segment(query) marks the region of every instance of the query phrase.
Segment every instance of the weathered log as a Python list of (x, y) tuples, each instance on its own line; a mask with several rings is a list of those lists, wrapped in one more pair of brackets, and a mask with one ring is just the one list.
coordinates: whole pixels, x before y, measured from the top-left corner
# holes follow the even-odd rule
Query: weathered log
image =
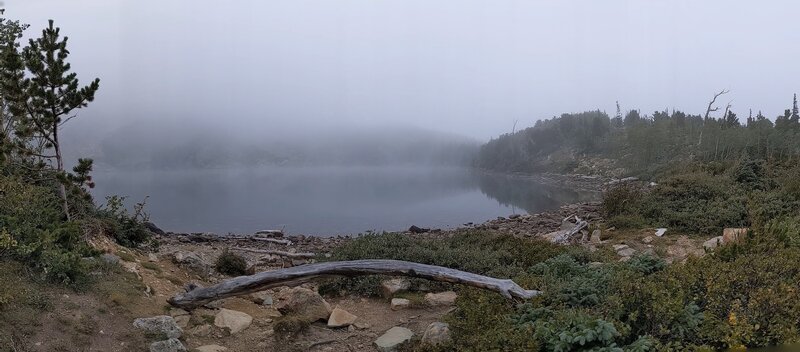
[(510, 279), (499, 279), (453, 269), (437, 266), (397, 260), (386, 260), (369, 259), (363, 260), (316, 263), (271, 271), (263, 272), (248, 276), (242, 276), (226, 280), (216, 285), (204, 288), (196, 288), (183, 294), (178, 294), (172, 297), (167, 301), (173, 306), (188, 309), (192, 309), (216, 300), (234, 296), (242, 295), (282, 286), (296, 286), (317, 278), (334, 276), (389, 275), (398, 275), (421, 278), (438, 281), (461, 284), (497, 292), (509, 299), (517, 298), (528, 299), (541, 294), (536, 290), (525, 290)]
[(262, 230), (254, 232), (257, 235), (266, 235), (272, 237), (283, 237), (284, 235), (283, 231), (281, 230)]
[(307, 259), (316, 257), (316, 253), (306, 252), (302, 252), (298, 253), (282, 251), (278, 250), (267, 250), (255, 249), (239, 247), (235, 247), (231, 249), (242, 251), (265, 254), (274, 255), (285, 257), (294, 258), (302, 258)]
[(289, 240), (283, 239), (267, 238), (248, 236), (225, 236), (220, 238), (223, 239), (246, 240), (260, 241), (273, 243), (285, 245), (291, 245), (294, 243)]
[(552, 242), (562, 244), (570, 242), (573, 236), (580, 232), (584, 228), (588, 227), (588, 222), (580, 220), (576, 217), (578, 221), (576, 225), (572, 229), (561, 234), (554, 239)]

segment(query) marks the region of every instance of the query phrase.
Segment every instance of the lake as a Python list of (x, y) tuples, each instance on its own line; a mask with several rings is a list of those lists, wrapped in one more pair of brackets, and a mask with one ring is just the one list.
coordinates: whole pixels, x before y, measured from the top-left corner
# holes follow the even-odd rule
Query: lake
[(148, 196), (146, 210), (154, 223), (167, 231), (180, 232), (249, 233), (264, 229), (283, 229), (290, 234), (322, 235), (353, 234), (369, 231), (394, 231), (407, 229), (411, 225), (435, 228), (451, 228), (470, 222), (479, 223), (496, 217), (517, 213), (533, 213), (554, 209), (563, 204), (592, 199), (595, 195), (542, 185), (528, 178), (486, 173), (460, 167), (396, 166), (392, 167), (281, 167), (227, 170), (155, 171), (98, 171), (93, 175), (97, 185), (92, 193), (100, 204), (107, 195), (127, 196), (128, 206)]

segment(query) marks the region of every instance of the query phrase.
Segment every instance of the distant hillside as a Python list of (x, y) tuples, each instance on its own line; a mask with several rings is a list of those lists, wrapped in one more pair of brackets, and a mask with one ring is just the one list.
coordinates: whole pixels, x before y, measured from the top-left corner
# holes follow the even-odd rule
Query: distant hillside
[(691, 160), (709, 162), (747, 159), (791, 160), (800, 154), (800, 119), (795, 108), (776, 118), (774, 123), (759, 113), (755, 116), (748, 116), (744, 125), (733, 111), (728, 111), (724, 118), (705, 118), (699, 115), (690, 115), (680, 111), (666, 112), (655, 112), (651, 115), (642, 115), (636, 110), (629, 111), (624, 118), (619, 114), (611, 119), (605, 112), (595, 111), (563, 115), (549, 119), (537, 121), (534, 126), (493, 139), (481, 147), (475, 163), (476, 167), (505, 172), (565, 172), (598, 173), (617, 175), (633, 172), (645, 172), (671, 162)]
[(473, 161), (479, 147), (479, 142), (463, 137), (409, 127), (373, 128), (354, 130), (340, 129), (327, 131), (291, 132), (225, 129), (207, 125), (195, 125), (187, 127), (174, 123), (155, 126), (147, 124), (125, 126), (103, 134), (103, 138), (95, 141), (83, 140), (77, 143), (82, 154), (93, 157), (99, 168), (150, 168), (157, 169), (242, 167), (270, 165), (376, 165), (402, 164), (431, 164), (468, 165)]

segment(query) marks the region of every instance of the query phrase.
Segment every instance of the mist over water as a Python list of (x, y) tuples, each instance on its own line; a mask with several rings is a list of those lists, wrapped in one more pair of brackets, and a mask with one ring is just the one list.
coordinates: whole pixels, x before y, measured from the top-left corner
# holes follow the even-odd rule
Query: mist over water
[(146, 209), (155, 223), (166, 231), (181, 232), (248, 233), (264, 229), (282, 229), (291, 234), (323, 235), (354, 234), (369, 230), (382, 231), (404, 230), (413, 225), (436, 228), (456, 227), (468, 222), (479, 222), (513, 213), (540, 212), (573, 201), (591, 199), (591, 195), (545, 186), (526, 179), (494, 174), (487, 174), (461, 167), (404, 165), (400, 166), (322, 167), (271, 167), (184, 171), (121, 171), (107, 170), (96, 173), (97, 188), (92, 192), (98, 201), (112, 194), (128, 196), (128, 203), (138, 202), (148, 196)]

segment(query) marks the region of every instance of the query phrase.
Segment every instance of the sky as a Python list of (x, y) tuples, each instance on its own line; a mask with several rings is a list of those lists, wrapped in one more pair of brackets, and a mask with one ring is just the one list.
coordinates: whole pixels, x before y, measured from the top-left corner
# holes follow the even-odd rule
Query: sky
[(160, 121), (169, 120), (188, 125), (203, 123), (228, 131), (244, 131), (265, 136), (281, 136), (308, 129), (322, 130), (355, 126), (413, 126), (473, 137), (483, 141), (511, 130), (516, 120), (519, 128), (562, 113), (599, 109), (613, 115), (618, 100), (623, 110), (636, 109), (647, 112), (674, 108), (701, 115), (712, 94), (724, 88), (732, 91), (723, 98), (743, 118), (751, 108), (773, 118), (791, 106), (792, 94), (800, 90), (800, 1), (646, 0), (477, 1), (465, 0), (297, 0), (275, 1), (253, 0), (221, 1), (189, 0), (4, 0), (7, 17), (31, 24), (28, 35), (37, 35), (51, 17), (68, 37), (73, 69), (85, 83), (98, 76), (102, 83), (95, 102), (81, 112), (80, 119), (101, 131), (133, 123), (157, 126)]

